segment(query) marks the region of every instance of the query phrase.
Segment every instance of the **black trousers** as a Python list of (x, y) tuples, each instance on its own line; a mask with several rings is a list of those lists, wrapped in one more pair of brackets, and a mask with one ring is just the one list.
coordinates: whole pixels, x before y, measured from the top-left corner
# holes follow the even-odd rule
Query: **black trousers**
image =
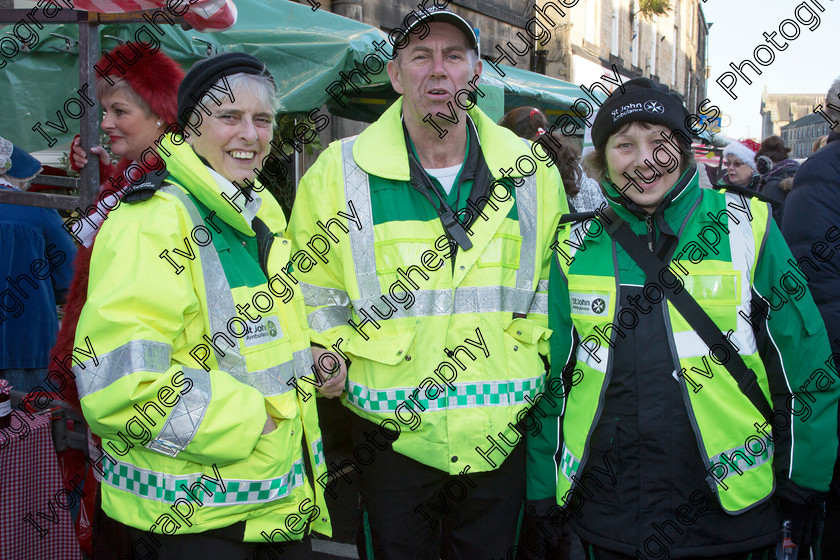
[[(465, 560), (490, 558), (513, 559), (525, 490), (525, 447), (522, 441), (495, 471), (474, 474), (468, 471), (461, 475), (453, 475), (427, 466), (397, 453), (380, 437), (372, 464), (360, 466), (362, 506), (360, 528), (357, 540), (360, 558), (370, 560)], [(380, 432), (377, 425), (356, 416), (353, 427), (353, 445), (371, 445), (362, 433)]]
[[(717, 555), (713, 557), (693, 557), (687, 558), (684, 560), (775, 560), (775, 547), (771, 547), (758, 550), (729, 555)], [(585, 542), (581, 542), (583, 547), (586, 560), (639, 560), (639, 556), (632, 556), (614, 552), (599, 548)]]
[[(109, 523), (126, 531), (131, 542), (131, 552), (126, 555), (104, 556), (112, 560), (181, 560), (194, 558), (202, 560), (313, 560), (311, 540), (308, 535), (300, 541), (283, 543), (255, 542), (241, 542), (246, 522), (241, 522), (231, 526), (202, 533), (165, 535), (148, 533), (120, 523), (108, 518)], [(98, 555), (94, 560), (100, 560)]]

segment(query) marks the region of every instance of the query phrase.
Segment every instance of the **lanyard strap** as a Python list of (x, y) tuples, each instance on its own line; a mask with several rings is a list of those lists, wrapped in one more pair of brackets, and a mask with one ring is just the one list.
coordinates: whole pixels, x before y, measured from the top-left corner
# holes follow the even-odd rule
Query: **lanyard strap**
[[(681, 284), (676, 283), (670, 288), (660, 282), (659, 286), (663, 291), (667, 298), (709, 348), (722, 344), (729, 352), (729, 358), (724, 364), (726, 369), (735, 380), (740, 390), (769, 423), (772, 414), (772, 410), (757, 383), (757, 377), (754, 371), (747, 366), (741, 356), (728, 339), (709, 316)], [(645, 273), (648, 278), (660, 278), (659, 273), (669, 267), (647, 249), (643, 241), (635, 235), (625, 220), (619, 217), (611, 206), (602, 212), (606, 219), (613, 221), (605, 227), (608, 233), (628, 254)]]

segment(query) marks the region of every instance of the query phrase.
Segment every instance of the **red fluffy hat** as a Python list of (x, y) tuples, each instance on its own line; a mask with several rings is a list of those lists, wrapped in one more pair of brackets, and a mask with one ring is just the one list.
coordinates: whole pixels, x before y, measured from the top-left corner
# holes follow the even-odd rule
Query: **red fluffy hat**
[(177, 96), (178, 88), (184, 76), (184, 72), (177, 63), (158, 49), (152, 49), (140, 43), (129, 42), (120, 45), (102, 57), (96, 65), (97, 80), (110, 81), (110, 76), (124, 78), (139, 96), (147, 102), (154, 113), (160, 117), (167, 123), (177, 123)]

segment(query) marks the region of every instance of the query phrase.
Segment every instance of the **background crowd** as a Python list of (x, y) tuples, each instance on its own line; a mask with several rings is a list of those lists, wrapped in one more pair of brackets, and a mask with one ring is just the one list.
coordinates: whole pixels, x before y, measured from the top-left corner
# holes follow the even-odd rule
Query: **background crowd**
[[(71, 143), (74, 170), (98, 161), (102, 193), (74, 244), (56, 211), (0, 203), (0, 377), (25, 394), (44, 379), (51, 359), (63, 360), (88, 336), (99, 358), (74, 364), (65, 397), (88, 421), (91, 457), (103, 455), (102, 470), (79, 471), (93, 491), (93, 558), (132, 557), (135, 542), (153, 532), (162, 558), (225, 558), (254, 553), (267, 541), (283, 543), (279, 558), (311, 558), (311, 533), (332, 533), (322, 482), (328, 474), (314, 396), (340, 399), (354, 414), (352, 437), (356, 448), (381, 435), (375, 465), (362, 473), (358, 550), (365, 558), (499, 558), (518, 546), (519, 558), (571, 558), (571, 529), (580, 537), (587, 559), (622, 560), (648, 549), (651, 520), (661, 524), (671, 558), (772, 559), (783, 520), (804, 559), (812, 546), (826, 559), (840, 558), (840, 470), (836, 466), (838, 384), (813, 377), (840, 356), (840, 244), (840, 131), (827, 136), (805, 162), (793, 160), (780, 136), (728, 142), (719, 170), (697, 162), (684, 133), (675, 169), (655, 168), (648, 158), (688, 117), (682, 98), (647, 79), (631, 80), (606, 100), (591, 129), (594, 149), (583, 155), (581, 139), (561, 135), (538, 107), (518, 106), (496, 123), (475, 107), (461, 111), (443, 138), (422, 117), (441, 108), (482, 69), (474, 28), (454, 12), (435, 10), (428, 32), (387, 65), (392, 85), (402, 97), (360, 136), (332, 143), (303, 178), (289, 225), (275, 199), (254, 180), (269, 151), (278, 108), (275, 77), (253, 56), (234, 52), (211, 56), (185, 72), (164, 53), (122, 44), (110, 56), (141, 50), (143, 62), (97, 78), (96, 91), (115, 163), (102, 147)], [(731, 327), (733, 347), (753, 376), (752, 393), (733, 380), (732, 366), (710, 357), (691, 315), (675, 309), (667, 282), (655, 279), (619, 236), (630, 233), (660, 265), (682, 257), (681, 249), (737, 201), (749, 200), (745, 225), (729, 217), (722, 256), (687, 265), (686, 289), (724, 332)], [(761, 460), (731, 463), (737, 475), (715, 471), (766, 416), (763, 407), (797, 416), (793, 401), (810, 398), (813, 419), (762, 438)], [(0, 189), (23, 189), (41, 169), (37, 159), (0, 137)], [(788, 306), (774, 308), (756, 328), (751, 319), (783, 284), (794, 258), (808, 282)], [(323, 228), (338, 241), (328, 259), (309, 267), (289, 259)], [(495, 169), (511, 169), (536, 141), (548, 152), (530, 174), (495, 178)], [(450, 386), (425, 379), (443, 356), (462, 366)], [(687, 537), (669, 516), (684, 503), (703, 508)], [(454, 484), (471, 485), (466, 498), (442, 508), (424, 508)], [(165, 525), (172, 503), (196, 500), (191, 523)], [(532, 404), (544, 418), (541, 433), (521, 438), (524, 413)], [(661, 116), (641, 116), (626, 107), (653, 98), (665, 108)], [(410, 431), (395, 421), (407, 402), (422, 421)], [(686, 371), (706, 371), (704, 391), (689, 391)], [(558, 401), (537, 398), (548, 389), (545, 373), (562, 384)], [(359, 227), (339, 225), (334, 216), (359, 207)], [(192, 112), (211, 108), (193, 135), (184, 127)], [(596, 219), (613, 244), (581, 225)], [(633, 326), (609, 321), (637, 308)], [(508, 198), (496, 198), (495, 183), (508, 184)], [(149, 146), (158, 146), (155, 162), (140, 156)], [(840, 78), (826, 95), (840, 99)], [(410, 307), (398, 295), (415, 291)]]

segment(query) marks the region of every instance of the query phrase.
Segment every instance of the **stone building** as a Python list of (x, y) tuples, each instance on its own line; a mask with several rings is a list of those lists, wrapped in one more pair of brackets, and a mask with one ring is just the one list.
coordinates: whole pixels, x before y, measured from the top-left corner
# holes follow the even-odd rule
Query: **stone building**
[(705, 98), (707, 75), (707, 50), (708, 26), (703, 12), (701, 0), (672, 0), (670, 9), (667, 14), (648, 20), (639, 13), (639, 3), (634, 0), (536, 0), (536, 18), (545, 25), (552, 23), (552, 40), (546, 45), (537, 45), (537, 52), (545, 50), (545, 73), (576, 84), (591, 85), (604, 74), (613, 75), (613, 64), (624, 79), (643, 76), (667, 85), (683, 96), (690, 111), (694, 111)]
[[(524, 43), (517, 33), (523, 33), (529, 13), (533, 8), (533, 0), (425, 0), (425, 6), (445, 6), (468, 19), (480, 30), (481, 53), (483, 58), (493, 52), (493, 45), (511, 43), (514, 47), (513, 58), (517, 66), (529, 68), (532, 48), (530, 41)], [(400, 27), (404, 28), (408, 14), (418, 9), (418, 4), (422, 4), (424, 0), (319, 0), (322, 4), (321, 8), (352, 19), (363, 22), (387, 32)]]
[(791, 148), (790, 157), (795, 158), (806, 158), (812, 154), (813, 144), (819, 137), (832, 133), (829, 124), (820, 114), (811, 113), (788, 124), (780, 127), (780, 135), (787, 146)]
[(813, 113), (813, 108), (825, 102), (825, 93), (817, 94), (770, 94), (765, 87), (761, 97), (762, 139), (766, 138), (772, 135), (781, 135), (782, 127), (805, 116)]

